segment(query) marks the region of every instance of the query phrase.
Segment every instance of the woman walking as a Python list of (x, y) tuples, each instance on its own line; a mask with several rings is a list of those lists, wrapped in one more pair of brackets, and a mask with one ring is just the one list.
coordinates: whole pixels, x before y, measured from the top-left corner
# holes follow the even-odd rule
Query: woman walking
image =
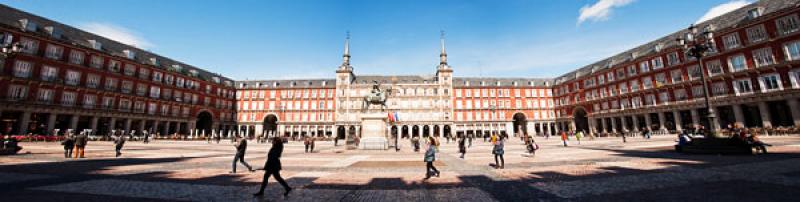
[[(504, 147), (505, 135), (501, 135), (499, 136), (498, 136), (495, 144), (494, 145), (493, 152), (495, 160), (495, 168), (498, 169), (503, 169), (504, 167), (504, 160), (503, 156), (504, 152)], [(499, 160), (498, 162), (498, 158), (499, 156)]]
[(438, 178), (440, 176), (440, 172), (435, 168), (433, 164), (435, 160), (436, 150), (435, 139), (432, 137), (428, 137), (428, 142), (427, 149), (425, 155), (424, 160), (426, 163), (426, 175), (425, 179), (429, 179), (434, 173)]
[(462, 135), (460, 136), (459, 137), (458, 142), (459, 152), (461, 153), (460, 158), (462, 158), (463, 159), (466, 152), (466, 140), (464, 136)]
[(254, 196), (262, 196), (265, 188), (267, 185), (269, 176), (273, 176), (285, 189), (284, 197), (287, 197), (289, 193), (292, 189), (285, 181), (280, 175), (281, 165), (280, 158), (283, 151), (283, 145), (284, 143), (281, 137), (274, 137), (272, 143), (272, 147), (268, 153), (268, 157), (264, 167), (265, 173), (260, 187), (259, 192), (255, 193)]

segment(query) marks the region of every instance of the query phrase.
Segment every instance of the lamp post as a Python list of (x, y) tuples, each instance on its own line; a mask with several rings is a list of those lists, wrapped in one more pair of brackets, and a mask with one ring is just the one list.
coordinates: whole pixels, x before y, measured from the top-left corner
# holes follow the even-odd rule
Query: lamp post
[(713, 33), (714, 29), (713, 25), (707, 25), (702, 32), (698, 32), (697, 26), (693, 24), (686, 30), (688, 31), (683, 38), (677, 38), (676, 40), (683, 48), (687, 55), (697, 59), (701, 73), (701, 78), (703, 86), (705, 106), (707, 109), (707, 117), (709, 124), (709, 132), (715, 135), (717, 128), (716, 129), (714, 110), (710, 102), (709, 90), (705, 75), (706, 71), (702, 60), (706, 53), (714, 49), (715, 42), (714, 44)]

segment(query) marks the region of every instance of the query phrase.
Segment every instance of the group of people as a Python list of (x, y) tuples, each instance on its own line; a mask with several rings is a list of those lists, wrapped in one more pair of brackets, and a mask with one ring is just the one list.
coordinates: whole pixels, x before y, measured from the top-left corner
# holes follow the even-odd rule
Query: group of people
[[(272, 145), (267, 155), (267, 161), (266, 161), (263, 169), (265, 172), (259, 191), (253, 195), (259, 197), (263, 195), (268, 182), (268, 178), (271, 176), (283, 186), (285, 191), (284, 193), (284, 197), (288, 196), (288, 195), (292, 189), (280, 175), (280, 171), (282, 168), (280, 158), (283, 152), (284, 144), (283, 138), (279, 137), (273, 137), (271, 141)], [(232, 170), (231, 173), (236, 173), (237, 166), (237, 162), (242, 163), (251, 173), (256, 171), (248, 164), (244, 160), (247, 147), (247, 139), (242, 137), (237, 137), (234, 146), (236, 150), (232, 166)]]
[[(64, 158), (85, 158), (85, 148), (88, 143), (88, 137), (85, 133), (81, 132), (77, 136), (73, 134), (68, 134), (66, 138), (60, 143), (63, 145), (64, 151)], [(74, 157), (72, 156), (74, 152)]]
[(22, 150), (22, 146), (19, 146), (18, 143), (17, 139), (11, 136), (7, 135), (1, 140), (0, 141), (0, 154), (15, 154)]

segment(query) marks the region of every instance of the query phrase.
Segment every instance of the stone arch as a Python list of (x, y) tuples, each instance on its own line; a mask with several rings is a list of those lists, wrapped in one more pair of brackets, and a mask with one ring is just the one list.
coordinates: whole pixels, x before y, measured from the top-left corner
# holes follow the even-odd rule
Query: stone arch
[(195, 127), (202, 135), (203, 131), (206, 134), (211, 134), (213, 127), (212, 129), (213, 123), (213, 115), (209, 112), (204, 110), (197, 114), (196, 119)]
[[(264, 117), (263, 124), (264, 132), (269, 136), (278, 134), (277, 133), (278, 125), (278, 121), (279, 121), (276, 115), (274, 114), (268, 114), (268, 115)], [(257, 134), (260, 135), (262, 134)]]
[(527, 135), (527, 120), (525, 114), (521, 112), (518, 112), (513, 115), (512, 120), (513, 118), (513, 128), (514, 136), (523, 136)]
[(582, 107), (576, 107), (573, 111), (572, 116), (573, 114), (573, 122), (575, 125), (575, 130), (578, 131), (583, 131), (584, 133), (588, 133), (589, 131), (589, 123), (586, 110)]

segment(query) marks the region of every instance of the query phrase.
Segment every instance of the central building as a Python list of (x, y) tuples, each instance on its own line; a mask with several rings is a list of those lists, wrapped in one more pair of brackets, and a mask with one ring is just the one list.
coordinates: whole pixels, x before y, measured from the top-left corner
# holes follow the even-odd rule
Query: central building
[[(448, 65), (444, 39), (441, 40), (440, 61), (433, 74), (421, 75), (359, 75), (350, 64), (349, 37), (345, 42), (343, 61), (336, 70), (336, 79), (275, 80), (239, 81), (237, 94), (240, 131), (250, 136), (268, 136), (281, 135), (296, 138), (308, 136), (337, 138), (350, 140), (364, 135), (363, 117), (380, 113), (385, 119), (385, 132), (389, 145), (393, 146), (397, 138), (425, 137), (430, 136), (442, 137), (464, 135), (479, 137), (494, 134), (506, 134), (512, 136), (540, 134), (550, 134), (555, 132), (551, 79), (513, 78), (453, 78), (453, 69)], [(376, 86), (387, 94), (386, 107), (365, 105), (364, 99)]]

